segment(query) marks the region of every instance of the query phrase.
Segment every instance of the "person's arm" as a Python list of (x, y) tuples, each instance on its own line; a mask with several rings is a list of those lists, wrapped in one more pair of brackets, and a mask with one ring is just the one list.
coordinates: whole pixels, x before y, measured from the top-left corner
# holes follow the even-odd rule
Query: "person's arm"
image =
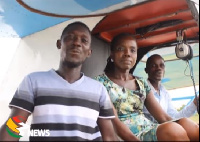
[[(101, 91), (100, 104), (100, 112), (98, 121), (100, 130), (103, 136), (103, 140), (107, 140), (111, 138), (109, 137), (113, 137), (113, 132), (117, 131), (118, 136), (124, 140), (131, 141), (138, 140), (136, 136), (134, 136), (134, 135), (127, 126), (120, 121), (115, 110), (110, 98), (107, 91), (105, 87), (103, 86)], [(113, 124), (111, 128), (108, 128), (110, 122), (109, 122), (105, 120), (100, 120), (103, 119), (112, 119), (112, 123), (110, 124)], [(112, 133), (113, 125), (115, 129), (114, 129)], [(108, 126), (105, 126), (105, 124), (108, 124)], [(105, 134), (108, 133), (110, 134)], [(115, 138), (114, 140), (116, 140)]]
[(103, 139), (103, 141), (119, 141), (119, 140), (116, 134), (112, 123), (111, 120), (115, 117), (114, 114), (111, 101), (107, 91), (105, 87), (102, 85), (101, 84), (101, 89), (100, 94), (101, 94), (99, 102), (100, 108), (99, 116), (97, 122), (98, 125)]
[(168, 111), (167, 111), (170, 116), (175, 119), (177, 119), (185, 117), (190, 117), (195, 113), (197, 109), (197, 105), (195, 104), (197, 100), (195, 99), (187, 106), (180, 111), (179, 112), (175, 109), (173, 105), (170, 96), (168, 102), (169, 102), (168, 109)]
[(160, 123), (164, 123), (164, 122), (172, 120), (172, 118), (162, 109), (160, 105), (155, 98), (152, 91), (150, 91), (146, 98), (145, 103), (145, 105), (148, 110), (155, 119)]
[(140, 141), (127, 126), (119, 120), (116, 110), (113, 105), (113, 109), (115, 116), (114, 120), (113, 118), (112, 121), (113, 125), (117, 134), (122, 140), (129, 141)]
[[(1, 126), (0, 131), (0, 141), (19, 141), (19, 138), (17, 138), (10, 136), (6, 130), (6, 122)], [(15, 116), (21, 116), (25, 119), (21, 121), (25, 123), (27, 120), (30, 114), (29, 112), (13, 107), (12, 107), (10, 116), (8, 117), (11, 118)], [(16, 132), (15, 134), (17, 135)]]
[(104, 141), (119, 141), (119, 140), (116, 135), (112, 124), (111, 119), (106, 119), (98, 118), (97, 123), (99, 127), (103, 140)]

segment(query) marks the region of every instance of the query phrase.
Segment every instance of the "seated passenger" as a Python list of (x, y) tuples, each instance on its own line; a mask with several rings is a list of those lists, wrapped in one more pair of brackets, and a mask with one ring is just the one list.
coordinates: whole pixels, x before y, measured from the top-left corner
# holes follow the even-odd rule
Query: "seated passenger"
[[(165, 112), (169, 115), (174, 119), (179, 119), (185, 117), (190, 117), (196, 112), (197, 108), (197, 101), (195, 98), (192, 103), (179, 112), (173, 107), (171, 99), (169, 94), (165, 88), (161, 83), (162, 78), (163, 79), (165, 72), (165, 62), (163, 58), (159, 55), (155, 54), (148, 58), (145, 70), (148, 75), (148, 83), (151, 88), (156, 99), (159, 103)], [(157, 122), (154, 118), (148, 111), (145, 106), (144, 108), (144, 113), (146, 117), (150, 120), (154, 122)]]
[[(106, 87), (110, 97), (113, 104), (113, 108), (116, 116), (112, 121), (114, 125), (115, 129), (117, 133), (120, 138), (126, 141), (142, 140), (143, 141), (186, 141), (193, 140), (191, 141), (199, 140), (199, 126), (189, 119), (185, 118), (172, 122), (172, 118), (165, 113), (156, 100), (151, 89), (147, 83), (143, 78), (136, 77), (131, 74), (130, 75), (130, 71), (136, 63), (138, 46), (137, 45), (136, 40), (133, 35), (124, 33), (117, 36), (112, 40), (111, 45), (111, 54), (106, 67), (104, 75), (99, 75), (96, 79), (102, 83)], [(160, 124), (154, 123), (149, 120), (143, 115), (143, 110), (144, 104), (149, 111), (156, 119)]]
[[(31, 126), (31, 130), (49, 130), (49, 136), (41, 136), (38, 132), (39, 136), (30, 136), (29, 140), (32, 141), (91, 141), (113, 141), (118, 140), (115, 133), (111, 119), (115, 117), (113, 111), (108, 94), (104, 86), (98, 82), (85, 76), (81, 71), (82, 65), (86, 59), (91, 55), (91, 33), (88, 27), (83, 23), (79, 22), (75, 22), (68, 25), (63, 31), (61, 37), (57, 42), (57, 48), (60, 49), (60, 62), (58, 70), (53, 69), (49, 71), (32, 73), (25, 77), (16, 92), (10, 104), (11, 109), (12, 109), (10, 117), (20, 116), (24, 118), (24, 124), (32, 112), (33, 118)], [(20, 136), (18, 131), (9, 130), (5, 122), (0, 131), (0, 141), (19, 141)], [(16, 124), (10, 123), (12, 128), (16, 128)]]

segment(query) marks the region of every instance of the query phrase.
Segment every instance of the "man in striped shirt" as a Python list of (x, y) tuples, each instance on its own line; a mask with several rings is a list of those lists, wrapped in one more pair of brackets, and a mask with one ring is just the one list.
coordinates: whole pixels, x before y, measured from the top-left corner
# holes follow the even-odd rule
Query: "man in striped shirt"
[[(51, 69), (50, 71), (42, 72), (37, 72), (27, 75), (19, 86), (9, 106), (10, 106), (12, 111), (10, 117), (19, 116), (23, 117), (25, 122), (30, 114), (32, 114), (33, 118), (31, 126), (31, 130), (49, 130), (49, 136), (30, 136), (30, 141), (84, 141), (93, 140), (97, 141), (101, 140), (108, 141), (118, 140), (115, 134), (111, 119), (115, 117), (112, 108), (109, 97), (105, 88), (98, 82), (85, 76), (81, 71), (82, 64), (92, 53), (90, 45), (91, 45), (91, 34), (89, 28), (84, 24), (80, 22), (76, 22), (69, 25), (64, 29), (60, 39), (57, 42), (57, 46), (60, 51), (60, 64), (58, 70)], [(0, 140), (3, 141), (8, 140), (12, 141), (18, 139), (10, 136), (6, 131), (6, 125), (2, 125), (0, 132)]]

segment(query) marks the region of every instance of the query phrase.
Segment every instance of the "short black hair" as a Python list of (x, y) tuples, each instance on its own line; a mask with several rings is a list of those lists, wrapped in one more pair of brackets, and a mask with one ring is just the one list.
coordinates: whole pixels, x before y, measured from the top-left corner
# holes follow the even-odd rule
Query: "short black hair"
[(158, 57), (162, 58), (163, 61), (165, 61), (163, 57), (162, 56), (158, 54), (153, 54), (155, 55), (151, 55), (147, 60), (146, 64), (146, 68), (149, 66), (152, 61), (154, 57)]
[(135, 36), (133, 34), (129, 33), (121, 33), (119, 34), (112, 39), (110, 46), (110, 50), (113, 51), (114, 51), (114, 49), (116, 45), (119, 40), (125, 37), (131, 37), (135, 40), (136, 40)]
[(63, 36), (69, 29), (69, 28), (76, 25), (84, 27), (86, 30), (87, 28), (87, 30), (89, 33), (91, 37), (91, 32), (88, 26), (85, 24), (79, 21), (75, 22), (74, 22), (70, 24), (65, 27), (62, 33), (61, 38), (61, 40)]

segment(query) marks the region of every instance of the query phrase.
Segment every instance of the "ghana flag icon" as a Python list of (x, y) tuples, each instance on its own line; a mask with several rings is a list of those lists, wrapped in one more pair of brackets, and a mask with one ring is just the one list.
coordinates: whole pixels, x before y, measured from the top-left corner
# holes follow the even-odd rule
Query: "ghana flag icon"
[(6, 130), (10, 136), (17, 138), (19, 138), (23, 136), (19, 135), (20, 131), (16, 128), (22, 127), (18, 124), (21, 122), (24, 122), (22, 121), (26, 119), (25, 118), (21, 116), (14, 116), (16, 117), (9, 118), (6, 124), (7, 125)]

